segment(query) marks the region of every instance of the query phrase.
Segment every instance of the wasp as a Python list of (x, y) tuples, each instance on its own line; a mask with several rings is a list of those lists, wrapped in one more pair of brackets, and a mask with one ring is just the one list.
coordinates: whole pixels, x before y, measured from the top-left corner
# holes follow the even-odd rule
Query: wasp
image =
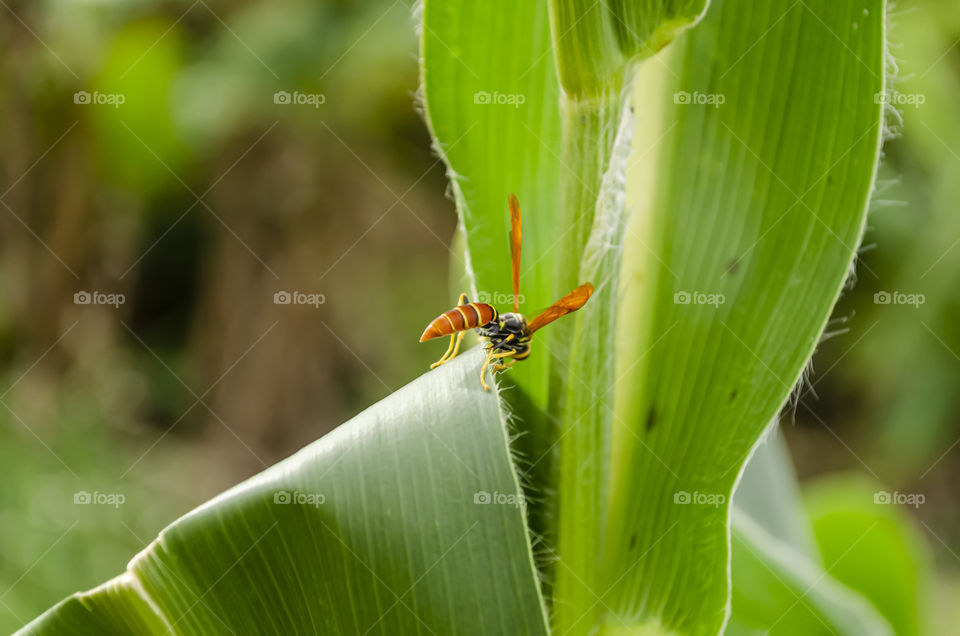
[(480, 377), (483, 388), (489, 392), (489, 387), (485, 379), (486, 369), (492, 365), (495, 372), (508, 368), (517, 361), (525, 359), (530, 355), (530, 345), (533, 334), (541, 328), (563, 316), (580, 308), (587, 302), (594, 290), (592, 283), (582, 284), (528, 322), (525, 316), (519, 313), (519, 281), (522, 231), (520, 210), (517, 198), (512, 193), (508, 198), (511, 224), (510, 239), (513, 297), (513, 312), (500, 314), (494, 306), (486, 303), (470, 302), (466, 294), (462, 293), (455, 307), (443, 313), (429, 323), (420, 338), (420, 343), (439, 337), (450, 336), (449, 346), (442, 358), (430, 366), (431, 370), (451, 360), (458, 354), (464, 334), (474, 328), (485, 341), (487, 356), (480, 370)]

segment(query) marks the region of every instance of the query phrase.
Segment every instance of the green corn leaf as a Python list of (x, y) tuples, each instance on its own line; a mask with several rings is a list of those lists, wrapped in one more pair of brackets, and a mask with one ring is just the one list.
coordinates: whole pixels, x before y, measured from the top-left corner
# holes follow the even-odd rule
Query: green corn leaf
[(836, 562), (824, 565), (800, 496), (788, 451), (775, 425), (750, 458), (735, 492), (732, 516), (731, 575), (732, 585), (731, 616), (724, 633), (728, 636), (746, 635), (764, 632), (783, 636), (842, 633), (885, 634), (896, 633), (866, 597), (844, 586), (832, 576)]
[[(551, 44), (546, 0), (495, 3), (427, 0), (423, 5), (422, 34), (422, 91), (426, 119), (438, 150), (447, 164), (465, 238), (466, 255), (474, 289), (456, 290), (439, 309), (446, 309), (456, 301), (455, 292), (468, 291), (472, 298), (497, 305), (501, 311), (512, 308), (507, 194), (515, 193), (520, 203), (523, 221), (523, 243), (520, 292), (523, 312), (548, 307), (554, 300), (554, 246), (561, 233), (557, 219), (559, 155), (553, 148), (561, 133), (557, 104), (559, 94)], [(547, 356), (535, 355), (514, 370), (513, 378), (528, 389), (536, 403), (545, 403), (548, 375)]]
[(894, 631), (874, 607), (862, 596), (839, 583), (825, 570), (793, 547), (769, 534), (748, 516), (735, 510), (733, 516), (732, 554), (734, 567), (739, 570), (734, 576), (731, 620), (725, 632), (730, 636), (764, 633), (780, 636), (803, 636), (839, 634), (869, 634), (873, 636), (893, 635)]
[(546, 502), (532, 516), (546, 560), (542, 596), (532, 554), (519, 486), (497, 397), (479, 389), (480, 351), (471, 352), (410, 385), (310, 447), (177, 521), (114, 581), (63, 602), (26, 628), (25, 633), (217, 633), (547, 633), (547, 614), (554, 632), (566, 634), (718, 634), (731, 612), (728, 570), (732, 553), (755, 586), (739, 589), (732, 628), (769, 623), (756, 599), (781, 606), (806, 583), (816, 582), (811, 609), (783, 625), (827, 624), (844, 631), (886, 627), (862, 598), (821, 575), (816, 559), (746, 519), (731, 524), (730, 498), (745, 461), (800, 375), (847, 274), (860, 238), (882, 132), (878, 95), (883, 89), (883, 0), (715, 1), (699, 25), (706, 1), (627, 2), (425, 0), (422, 9), (422, 97), (428, 125), (452, 177), (470, 298), (511, 308), (506, 194), (516, 192), (525, 215), (521, 310), (532, 315), (581, 282), (593, 281), (598, 289), (584, 309), (535, 336), (532, 356), (505, 376), (519, 388), (503, 395), (523, 421), (527, 488)]
[(925, 497), (922, 493), (904, 493), (892, 492), (862, 476), (841, 474), (820, 479), (805, 490), (804, 499), (820, 552), (833, 577), (850, 588), (858, 591), (871, 601), (901, 636), (930, 633), (929, 554), (921, 532), (907, 512), (923, 505)]
[(386, 634), (547, 634), (545, 612), (529, 546), (520, 489), (508, 450), (506, 428), (494, 394), (481, 390), (478, 373), (482, 352), (472, 351), (400, 390), (305, 449), (176, 521), (131, 562), (126, 573), (95, 590), (66, 599), (23, 629), (23, 634)]
[(606, 556), (610, 581), (618, 582), (604, 600), (622, 622), (639, 625), (654, 623), (685, 633), (718, 632), (728, 616), (729, 499), (744, 461), (796, 383), (815, 346), (850, 269), (862, 233), (882, 135), (882, 109), (875, 96), (884, 89), (884, 8), (881, 0), (752, 3), (745, 0), (714, 1), (703, 21), (675, 42), (660, 59), (645, 63), (638, 81), (636, 152), (633, 231), (627, 238), (627, 280), (633, 281), (621, 315), (621, 371), (611, 471), (610, 520)]
[(788, 449), (777, 424), (772, 424), (764, 439), (755, 450), (744, 469), (734, 494), (733, 503), (737, 510), (749, 517), (774, 538), (785, 543), (815, 563), (820, 561), (813, 534), (802, 503), (796, 477)]
[(602, 608), (596, 599), (605, 521), (605, 497), (614, 369), (613, 360), (618, 281), (624, 225), (623, 174), (630, 139), (624, 105), (631, 63), (650, 53), (651, 40), (663, 42), (683, 24), (694, 23), (705, 3), (595, 3), (572, 1), (505, 3), (442, 2), (427, 0), (424, 5), (422, 57), (426, 117), (450, 170), (476, 290), (502, 290), (508, 281), (506, 193), (516, 191), (524, 208), (525, 264), (521, 270), (525, 310), (543, 308), (582, 282), (595, 282), (598, 291), (585, 309), (534, 340), (534, 355), (515, 370), (511, 379), (521, 386), (533, 407), (542, 410), (553, 429), (545, 433), (541, 453), (529, 459), (535, 464), (547, 463), (549, 478), (538, 487), (558, 494), (546, 516), (553, 521), (544, 530), (549, 557), (561, 566), (553, 568), (554, 628), (589, 632)]
[(600, 96), (611, 91), (616, 93), (631, 62), (648, 57), (667, 45), (681, 32), (697, 21), (706, 9), (709, 0), (611, 0), (607, 3), (593, 0), (550, 0), (553, 40), (556, 44), (556, 55), (559, 80), (565, 94), (578, 99)]

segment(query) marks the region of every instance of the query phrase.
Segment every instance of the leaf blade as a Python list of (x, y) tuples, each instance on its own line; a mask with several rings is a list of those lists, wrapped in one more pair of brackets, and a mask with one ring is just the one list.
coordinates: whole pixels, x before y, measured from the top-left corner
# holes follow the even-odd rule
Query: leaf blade
[[(759, 437), (787, 398), (815, 346), (851, 266), (863, 228), (882, 135), (882, 110), (874, 97), (884, 86), (883, 2), (768, 2), (758, 9), (746, 0), (714, 1), (704, 21), (677, 41), (671, 56), (645, 63), (641, 73), (659, 74), (666, 94), (640, 103), (637, 116), (663, 117), (661, 127), (646, 133), (651, 190), (636, 198), (632, 252), (636, 257), (626, 279), (639, 279), (622, 311), (621, 341), (634, 352), (625, 363), (641, 360), (624, 374), (623, 387), (640, 386), (635, 395), (621, 389), (614, 440), (611, 548), (607, 556), (611, 581), (621, 581), (611, 594), (614, 610), (630, 620), (660, 619), (670, 629), (717, 631), (726, 621), (727, 509), (736, 478)], [(690, 505), (673, 499), (709, 495), (717, 505)]]
[[(476, 349), (413, 382), (305, 449), (180, 518), (132, 561), (124, 577), (124, 596), (118, 599), (105, 586), (62, 604), (24, 629), (25, 634), (57, 633), (66, 621), (79, 621), (74, 627), (104, 626), (103, 615), (148, 605), (158, 612), (147, 625), (155, 631), (140, 631), (121, 621), (111, 623), (115, 633), (314, 633), (515, 633), (546, 634), (546, 616), (528, 540), (522, 505), (476, 502), (477, 493), (520, 501), (520, 489), (509, 454), (506, 433), (496, 397), (480, 388), (478, 369), (483, 354)], [(78, 603), (100, 605), (100, 610), (85, 614), (76, 611)], [(131, 600), (131, 589), (143, 592)]]

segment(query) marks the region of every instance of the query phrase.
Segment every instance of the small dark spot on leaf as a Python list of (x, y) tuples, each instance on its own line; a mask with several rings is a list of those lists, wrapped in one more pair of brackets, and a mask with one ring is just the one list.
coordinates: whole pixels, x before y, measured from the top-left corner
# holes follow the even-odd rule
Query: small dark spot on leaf
[(637, 537), (636, 533), (634, 533), (630, 535), (629, 548), (632, 550), (635, 546), (637, 541)]
[(740, 259), (735, 257), (729, 260), (726, 265), (726, 274), (731, 275), (736, 274), (739, 269), (740, 265)]
[(648, 413), (646, 424), (646, 431), (651, 431), (656, 424), (656, 412), (654, 407), (651, 407)]
[(737, 389), (733, 389), (730, 394), (729, 398), (731, 402), (734, 401), (738, 394), (738, 390)]
[(827, 178), (827, 184), (829, 185), (833, 183), (833, 179), (832, 175), (828, 175)]

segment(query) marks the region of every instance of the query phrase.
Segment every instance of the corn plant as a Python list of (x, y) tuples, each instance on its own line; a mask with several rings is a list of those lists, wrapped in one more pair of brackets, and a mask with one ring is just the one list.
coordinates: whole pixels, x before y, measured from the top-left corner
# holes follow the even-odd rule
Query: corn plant
[(421, 105), (437, 151), (446, 164), (460, 221), (458, 243), (465, 264), (449, 296), (510, 305), (507, 196), (515, 192), (523, 209), (522, 311), (533, 314), (585, 280), (597, 288), (587, 306), (537, 334), (530, 358), (496, 376), (494, 392), (483, 391), (478, 375), (485, 354), (478, 346), (424, 375), (298, 453), (174, 522), (114, 580), (66, 599), (24, 629), (29, 634), (137, 633), (524, 634), (913, 633), (918, 622), (909, 602), (878, 604), (878, 593), (831, 573), (809, 532), (782, 448), (770, 432), (818, 343), (835, 302), (854, 268), (884, 134), (885, 20), (883, 0), (610, 0), (426, 1), (417, 10), (421, 43)]

